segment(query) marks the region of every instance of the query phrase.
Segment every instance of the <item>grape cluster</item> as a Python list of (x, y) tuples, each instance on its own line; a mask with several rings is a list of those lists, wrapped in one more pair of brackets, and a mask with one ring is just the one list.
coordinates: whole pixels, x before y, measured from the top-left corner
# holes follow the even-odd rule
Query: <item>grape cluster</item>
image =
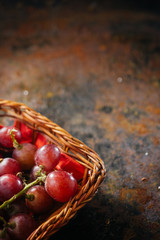
[(47, 142), (43, 135), (39, 133), (38, 138), (33, 145), (32, 138), (33, 131), (22, 123), (21, 129), (11, 126), (0, 128), (0, 240), (9, 240), (13, 239), (22, 240), (27, 238), (33, 230), (37, 227), (38, 221), (44, 215), (54, 209), (57, 203), (63, 203), (68, 201), (75, 195), (78, 190), (78, 181), (83, 178), (84, 171), (84, 167), (66, 154), (61, 152), (57, 145), (53, 144)]

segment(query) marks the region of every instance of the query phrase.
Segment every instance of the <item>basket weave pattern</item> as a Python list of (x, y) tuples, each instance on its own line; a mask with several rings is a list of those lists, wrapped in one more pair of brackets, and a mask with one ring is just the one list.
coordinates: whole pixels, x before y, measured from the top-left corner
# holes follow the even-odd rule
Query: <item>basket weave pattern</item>
[(61, 151), (64, 152), (75, 159), (76, 161), (85, 166), (86, 170), (84, 176), (82, 180), (79, 184), (79, 191), (71, 200), (66, 203), (59, 209), (54, 212), (29, 236), (27, 240), (34, 240), (47, 239), (53, 234), (57, 231), (69, 221), (76, 213), (79, 209), (83, 207), (86, 203), (92, 199), (96, 191), (100, 184), (103, 180), (105, 176), (105, 170), (104, 163), (96, 153), (79, 140), (73, 137), (66, 131), (56, 124), (51, 121), (47, 118), (22, 103), (19, 103), (7, 100), (0, 99), (0, 116), (14, 118), (24, 123), (29, 127), (34, 130), (35, 134), (37, 131), (46, 135), (46, 136), (50, 142), (57, 144)]

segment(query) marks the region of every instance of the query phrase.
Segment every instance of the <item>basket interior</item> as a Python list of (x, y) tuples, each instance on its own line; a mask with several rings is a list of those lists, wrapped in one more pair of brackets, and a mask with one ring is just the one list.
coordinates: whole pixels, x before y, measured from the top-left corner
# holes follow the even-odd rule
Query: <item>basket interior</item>
[(56, 144), (60, 148), (61, 152), (63, 152), (70, 156), (85, 167), (83, 179), (78, 182), (78, 187), (79, 191), (71, 200), (64, 204), (60, 204), (57, 208), (52, 210), (52, 211), (40, 225), (27, 239), (47, 239), (51, 235), (57, 231), (71, 219), (81, 207), (83, 207), (86, 203), (92, 199), (96, 191), (100, 184), (103, 180), (105, 176), (105, 168), (103, 162), (94, 150), (91, 149), (82, 142), (71, 135), (55, 123), (54, 123), (44, 116), (23, 104), (5, 100), (0, 100), (0, 123), (6, 126), (12, 123), (15, 119), (23, 123), (27, 126), (33, 129), (33, 142), (38, 132), (44, 134), (48, 141)]

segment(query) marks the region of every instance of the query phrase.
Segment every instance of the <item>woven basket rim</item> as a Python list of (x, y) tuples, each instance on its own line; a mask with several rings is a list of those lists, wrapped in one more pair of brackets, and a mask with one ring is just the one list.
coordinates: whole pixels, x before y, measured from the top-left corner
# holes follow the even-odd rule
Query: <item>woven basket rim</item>
[(57, 144), (61, 151), (73, 157), (78, 162), (85, 166), (87, 174), (87, 178), (83, 178), (80, 189), (76, 195), (59, 209), (51, 214), (27, 239), (28, 240), (48, 239), (51, 235), (58, 231), (61, 227), (67, 224), (68, 222), (77, 212), (82, 207), (93, 198), (99, 186), (105, 178), (106, 171), (104, 163), (97, 153), (81, 141), (74, 137), (69, 133), (58, 125), (47, 118), (40, 113), (27, 106), (26, 104), (9, 100), (0, 99), (0, 117), (6, 117), (18, 119), (19, 121), (23, 122), (28, 126), (34, 130), (45, 134), (50, 141)]

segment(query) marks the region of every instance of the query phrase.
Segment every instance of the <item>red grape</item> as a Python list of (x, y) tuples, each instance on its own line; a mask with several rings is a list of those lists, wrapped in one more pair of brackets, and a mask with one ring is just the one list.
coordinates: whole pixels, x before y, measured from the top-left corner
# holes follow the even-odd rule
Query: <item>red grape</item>
[(26, 195), (32, 195), (34, 200), (26, 198), (26, 204), (29, 209), (34, 213), (38, 214), (47, 212), (48, 211), (52, 208), (53, 204), (53, 200), (48, 194), (45, 190), (43, 186), (39, 185), (36, 185), (32, 187), (27, 191)]
[(13, 129), (17, 130), (13, 132), (13, 136), (14, 135), (16, 140), (18, 141), (16, 142), (20, 142), (21, 138), (21, 134), (20, 130), (17, 129), (10, 126), (6, 127), (4, 127), (0, 129), (0, 144), (4, 147), (8, 148), (12, 148), (13, 146), (13, 141), (10, 134), (12, 129)]
[(65, 171), (54, 171), (50, 173), (47, 176), (45, 183), (45, 188), (48, 193), (51, 197), (57, 201), (62, 202), (66, 202), (72, 197), (76, 194), (77, 190), (77, 182), (75, 178), (69, 173)]
[(0, 176), (6, 174), (12, 174), (16, 175), (19, 172), (21, 172), (21, 167), (20, 165), (15, 159), (11, 158), (4, 158), (4, 160), (3, 158), (1, 162), (0, 160)]
[(24, 143), (20, 145), (22, 146), (21, 147), (20, 149), (16, 148), (13, 150), (12, 157), (17, 160), (20, 164), (23, 170), (30, 170), (34, 165), (35, 164), (34, 159), (35, 153), (37, 149), (36, 146), (30, 143)]
[(9, 199), (15, 194), (22, 190), (23, 188), (23, 184), (21, 180), (16, 176), (12, 174), (5, 174), (1, 176), (0, 177), (0, 201), (5, 201)]
[(54, 144), (47, 144), (38, 149), (35, 155), (35, 162), (38, 166), (40, 165), (44, 166), (44, 171), (46, 171), (48, 173), (54, 170), (55, 166), (58, 164), (60, 157), (60, 151), (58, 147)]
[[(32, 232), (35, 229), (36, 225), (34, 218), (29, 215), (25, 213), (21, 213), (13, 216), (9, 219), (9, 223), (12, 223), (14, 227), (15, 228), (8, 228), (8, 230), (7, 230), (9, 234), (12, 239), (21, 240), (26, 240), (27, 238)], [(14, 225), (15, 223), (15, 227)]]

